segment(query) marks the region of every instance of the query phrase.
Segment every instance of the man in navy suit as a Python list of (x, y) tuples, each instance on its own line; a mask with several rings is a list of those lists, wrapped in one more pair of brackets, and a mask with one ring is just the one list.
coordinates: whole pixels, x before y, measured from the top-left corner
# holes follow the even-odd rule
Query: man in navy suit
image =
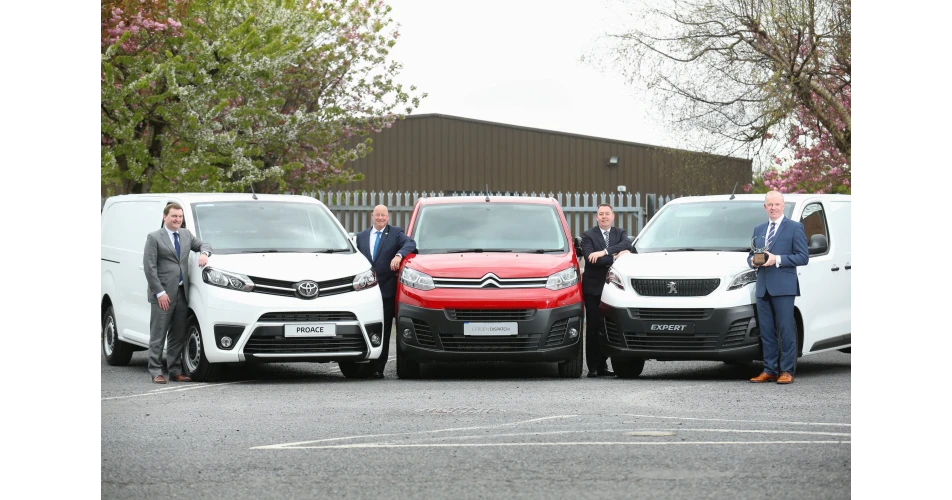
[(588, 377), (615, 376), (614, 372), (608, 370), (606, 357), (601, 353), (598, 333), (602, 323), (598, 310), (607, 273), (616, 258), (622, 254), (628, 253), (630, 246), (626, 233), (623, 229), (612, 227), (614, 216), (611, 206), (606, 203), (598, 206), (596, 217), (597, 226), (585, 231), (581, 238), (581, 245), (586, 262), (582, 278), (582, 285), (586, 319), (586, 343), (585, 348)]
[(361, 231), (356, 238), (357, 248), (370, 262), (375, 273), (383, 300), (384, 324), (383, 350), (376, 363), (376, 367), (373, 377), (379, 379), (384, 378), (384, 369), (388, 359), (392, 325), (394, 315), (397, 278), (397, 271), (403, 258), (416, 249), (415, 241), (407, 236), (402, 228), (388, 225), (389, 213), (385, 205), (377, 205), (372, 213), (373, 227)]
[[(749, 381), (756, 383), (775, 381), (780, 384), (792, 383), (796, 365), (797, 347), (797, 333), (794, 315), (795, 297), (800, 295), (796, 266), (807, 266), (809, 258), (808, 244), (803, 224), (783, 217), (784, 202), (782, 194), (776, 191), (769, 191), (766, 196), (764, 207), (770, 220), (754, 228), (753, 237), (765, 237), (767, 243), (766, 262), (760, 266), (752, 264), (753, 250), (749, 255), (747, 261), (750, 267), (757, 269), (756, 289), (758, 322), (763, 351), (764, 371)], [(779, 346), (777, 340), (778, 331), (780, 338)], [(780, 359), (778, 368), (778, 354)]]

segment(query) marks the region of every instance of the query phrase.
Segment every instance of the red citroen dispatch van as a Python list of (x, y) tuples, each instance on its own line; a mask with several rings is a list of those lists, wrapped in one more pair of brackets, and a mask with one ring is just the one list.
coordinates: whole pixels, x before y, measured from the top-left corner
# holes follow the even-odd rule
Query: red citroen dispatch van
[(406, 231), (417, 243), (417, 252), (407, 257), (401, 270), (397, 293), (397, 373), (400, 378), (419, 377), (421, 362), (494, 361), (557, 362), (559, 377), (578, 378), (582, 370), (581, 328), (583, 311), (580, 271), (568, 226), (559, 203), (553, 199), (530, 197), (440, 197), (419, 199)]

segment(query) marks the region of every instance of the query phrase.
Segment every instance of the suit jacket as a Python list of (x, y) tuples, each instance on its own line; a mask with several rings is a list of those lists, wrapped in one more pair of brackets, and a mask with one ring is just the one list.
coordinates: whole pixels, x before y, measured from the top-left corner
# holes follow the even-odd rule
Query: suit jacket
[[(794, 295), (799, 296), (800, 292), (796, 266), (808, 265), (809, 255), (808, 245), (803, 224), (784, 217), (775, 230), (775, 234), (768, 250), (771, 254), (780, 256), (781, 266), (762, 266), (757, 270), (756, 297), (763, 297), (767, 291), (772, 296)], [(766, 237), (769, 225), (769, 221), (757, 226), (754, 230), (752, 237), (759, 236)], [(753, 268), (751, 261), (754, 251), (750, 251), (747, 260), (748, 265)]]
[(601, 295), (607, 273), (614, 261), (612, 254), (625, 250), (630, 250), (630, 243), (624, 230), (616, 227), (610, 228), (609, 236), (608, 255), (599, 258), (593, 263), (587, 260), (591, 253), (606, 249), (604, 237), (600, 228), (596, 226), (584, 232), (581, 238), (581, 244), (585, 266), (582, 278), (583, 295)]
[(372, 226), (360, 232), (356, 237), (357, 248), (369, 261), (376, 276), (383, 298), (392, 298), (396, 295), (397, 273), (389, 268), (391, 260), (399, 253), (405, 258), (416, 249), (415, 241), (407, 236), (401, 227), (387, 225), (382, 231), (381, 239), (376, 258), (371, 258), (371, 234), (376, 231)]
[(171, 239), (164, 226), (158, 230), (148, 234), (143, 255), (143, 265), (148, 286), (147, 295), (149, 302), (154, 303), (158, 302), (156, 295), (163, 290), (169, 295), (169, 299), (174, 303), (178, 293), (179, 271), (181, 271), (186, 298), (189, 287), (189, 272), (188, 259), (190, 250), (211, 253), (211, 245), (193, 237), (188, 229), (182, 228), (178, 229), (181, 254), (181, 259), (177, 256)]

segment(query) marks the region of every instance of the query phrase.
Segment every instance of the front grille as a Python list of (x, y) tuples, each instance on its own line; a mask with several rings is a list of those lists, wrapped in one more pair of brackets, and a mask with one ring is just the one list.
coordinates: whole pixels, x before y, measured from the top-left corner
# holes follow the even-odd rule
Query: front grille
[(257, 320), (260, 322), (276, 322), (283, 323), (306, 322), (330, 322), (357, 321), (357, 317), (354, 313), (346, 311), (328, 311), (326, 312), (273, 312), (264, 314)]
[(524, 336), (471, 336), (444, 334), (438, 335), (445, 350), (455, 352), (510, 352), (533, 351), (539, 349), (541, 334), (537, 333)]
[(745, 319), (736, 320), (729, 327), (724, 343), (724, 347), (728, 347), (742, 344), (745, 338), (750, 318)]
[[(287, 281), (277, 280), (259, 277), (248, 276), (255, 285), (251, 292), (258, 293), (291, 297), (297, 297), (294, 287), (300, 281)], [(330, 296), (353, 291), (353, 281), (355, 276), (317, 282), (319, 289), (318, 297)]]
[(672, 321), (681, 320), (700, 320), (709, 318), (714, 309), (680, 309), (658, 308), (629, 308), (629, 314), (632, 319)]
[(569, 319), (567, 318), (555, 322), (552, 327), (546, 340), (545, 347), (554, 347), (562, 344), (565, 338), (568, 328)]
[(435, 340), (428, 324), (421, 320), (414, 318), (413, 317), (412, 322), (418, 343), (423, 346), (435, 347)]
[(637, 349), (677, 351), (700, 350), (715, 350), (719, 334), (716, 333), (688, 335), (656, 332), (641, 334), (626, 332), (625, 339), (629, 348)]
[(720, 279), (631, 279), (632, 288), (641, 296), (650, 296), (681, 297), (694, 296), (706, 296), (713, 292), (720, 284)]
[(501, 309), (497, 310), (467, 309), (445, 309), (445, 313), (448, 319), (460, 321), (481, 321), (488, 322), (511, 321), (522, 321), (532, 319), (536, 311), (535, 309)]
[(619, 331), (617, 325), (613, 319), (606, 317), (605, 322), (607, 338), (609, 343), (621, 346), (626, 346), (624, 338)]
[(531, 288), (544, 288), (548, 281), (548, 277), (538, 278), (500, 278), (492, 273), (488, 273), (481, 278), (433, 278), (435, 288), (467, 288), (500, 289)]
[(353, 352), (367, 353), (366, 344), (360, 333), (349, 333), (339, 334), (335, 337), (307, 338), (285, 338), (281, 336), (263, 336), (256, 330), (244, 348), (245, 354), (297, 354), (320, 353)]

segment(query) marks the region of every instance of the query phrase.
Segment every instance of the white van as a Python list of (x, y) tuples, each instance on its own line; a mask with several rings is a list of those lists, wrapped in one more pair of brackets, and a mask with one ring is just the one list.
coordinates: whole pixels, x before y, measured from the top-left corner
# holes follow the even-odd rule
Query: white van
[(171, 201), (183, 206), (185, 227), (213, 248), (206, 267), (198, 268), (196, 253), (190, 253), (189, 313), (183, 363), (184, 373), (198, 381), (210, 379), (222, 364), (250, 362), (337, 362), (346, 377), (365, 377), (372, 369), (368, 361), (380, 357), (383, 319), (381, 295), (368, 260), (356, 250), (341, 224), (319, 200), (303, 196), (235, 194), (142, 194), (107, 198), (101, 213), (101, 305), (103, 357), (111, 365), (127, 365), (133, 351), (148, 349), (150, 310), (142, 255), (148, 233), (161, 227), (164, 206)]
[[(601, 337), (604, 354), (611, 357), (612, 366), (620, 377), (633, 378), (641, 374), (646, 360), (721, 360), (731, 362), (763, 360), (755, 307), (755, 271), (746, 264), (754, 226), (767, 221), (763, 194), (753, 195), (685, 197), (671, 201), (658, 212), (634, 240), (631, 254), (620, 257), (608, 273), (599, 308), (606, 325)], [(849, 353), (851, 342), (851, 252), (850, 195), (785, 194), (784, 216), (803, 223), (809, 246), (809, 265), (797, 267), (801, 295), (794, 300), (798, 339), (798, 357), (836, 349)]]

